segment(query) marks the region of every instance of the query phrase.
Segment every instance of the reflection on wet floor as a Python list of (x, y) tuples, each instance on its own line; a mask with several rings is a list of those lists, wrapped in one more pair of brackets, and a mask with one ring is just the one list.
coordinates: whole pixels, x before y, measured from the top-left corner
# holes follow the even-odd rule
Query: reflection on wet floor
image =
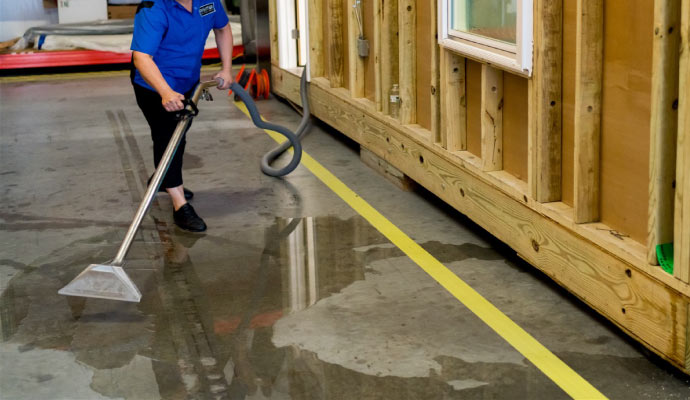
[[(205, 104), (184, 162), (196, 195), (194, 205), (211, 227), (206, 235), (188, 235), (171, 226), (169, 198), (156, 201), (127, 259), (126, 269), (143, 293), (142, 303), (134, 304), (58, 296), (56, 292), (87, 266), (112, 259), (142, 194), (150, 165), (148, 128), (132, 101), (126, 76), (97, 87), (81, 82), (0, 86), (4, 101), (0, 111), (0, 172), (2, 176), (0, 228), (0, 396), (4, 399), (287, 399), (553, 399), (566, 398), (566, 394), (369, 225), (307, 171), (300, 168), (287, 180), (264, 179), (255, 161), (274, 144), (228, 103)], [(304, 143), (309, 152), (445, 265), (610, 398), (690, 399), (689, 379), (655, 359), (611, 325), (539, 273), (496, 245), (463, 217), (425, 192), (402, 193), (360, 163), (357, 151), (316, 125)], [(299, 116), (283, 103), (261, 102), (262, 114), (279, 124), (296, 126)], [(37, 112), (29, 118), (21, 111), (29, 98)], [(76, 96), (72, 102), (57, 101), (68, 92)], [(107, 110), (99, 113), (77, 113), (84, 109)], [(114, 102), (127, 109), (111, 110)]]
[[(264, 248), (254, 247), (231, 238), (189, 235), (169, 229), (158, 229), (160, 243), (148, 246), (150, 251), (162, 243), (163, 253), (153, 257), (133, 258), (129, 272), (143, 291), (142, 303), (134, 304), (58, 296), (55, 292), (85, 266), (113, 253), (119, 237), (109, 234), (70, 244), (45, 258), (52, 260), (35, 268), (26, 267), (3, 294), (1, 302), (3, 354), (20, 366), (38, 358), (62, 364), (67, 372), (62, 378), (35, 367), (31, 382), (2, 383), (8, 394), (18, 394), (29, 386), (58, 387), (80, 393), (110, 397), (136, 397), (146, 393), (165, 398), (315, 398), (346, 399), (376, 397), (407, 399), (442, 398), (504, 397), (534, 389), (556, 397), (562, 394), (517, 354), (511, 363), (471, 363), (447, 355), (424, 361), (421, 374), (412, 365), (415, 350), (424, 357), (425, 338), (418, 338), (414, 318), (424, 318), (424, 308), (410, 305), (414, 301), (428, 306), (424, 292), (414, 285), (408, 304), (368, 315), (366, 302), (372, 307), (386, 306), (386, 299), (395, 288), (374, 284), (370, 294), (354, 286), (369, 276), (383, 281), (392, 279), (403, 285), (393, 263), (384, 262), (402, 255), (361, 218), (320, 217), (288, 220), (277, 218), (274, 225), (264, 229)], [(411, 346), (413, 353), (401, 350), (397, 362), (392, 355), (371, 354), (365, 339), (370, 334), (374, 346), (386, 331), (399, 337), (389, 340)], [(499, 258), (492, 250), (473, 245), (465, 245), (447, 249), (457, 261), (461, 256), (494, 259)], [(316, 344), (312, 352), (302, 339)], [(351, 340), (350, 335), (362, 335), (363, 340)], [(525, 385), (530, 376), (538, 385)], [(210, 246), (224, 249), (209, 253)], [(409, 314), (399, 313), (409, 306)]]

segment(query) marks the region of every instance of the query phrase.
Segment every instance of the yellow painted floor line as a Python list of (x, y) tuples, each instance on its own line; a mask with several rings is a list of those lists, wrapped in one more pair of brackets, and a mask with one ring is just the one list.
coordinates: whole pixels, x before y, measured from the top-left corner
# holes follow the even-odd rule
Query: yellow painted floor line
[[(461, 279), (380, 213), (307, 153), (303, 152), (302, 164), (344, 201), (401, 250), (412, 260), (483, 321), (540, 370), (570, 396), (575, 399), (605, 399), (606, 397), (528, 333)], [(271, 131), (265, 130), (273, 139), (280, 143), (286, 140), (283, 136)], [(237, 102), (236, 106), (248, 116), (248, 110), (244, 104)]]

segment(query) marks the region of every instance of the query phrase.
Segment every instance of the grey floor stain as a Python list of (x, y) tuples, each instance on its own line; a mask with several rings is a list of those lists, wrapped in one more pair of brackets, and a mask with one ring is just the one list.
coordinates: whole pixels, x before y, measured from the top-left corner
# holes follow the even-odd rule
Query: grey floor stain
[(192, 154), (188, 152), (185, 152), (183, 163), (185, 170), (199, 169), (203, 167), (204, 165), (202, 157)]
[[(38, 348), (67, 350), (75, 354), (77, 360), (97, 370), (120, 368), (130, 363), (137, 354), (165, 361), (168, 367), (156, 366), (162, 370), (178, 369), (177, 376), (184, 374), (175, 365), (178, 361), (170, 342), (169, 310), (162, 309), (157, 291), (167, 287), (180, 277), (168, 276), (173, 282), (160, 282), (158, 288), (150, 284), (143, 288), (145, 301), (136, 306), (125, 304), (58, 296), (56, 291), (89, 264), (101, 262), (116, 250), (119, 236), (114, 232), (75, 242), (34, 262), (10, 283), (0, 302), (4, 322), (4, 340), (19, 343), (26, 352)], [(265, 375), (279, 367), (274, 358), (284, 358), (291, 350), (274, 348), (270, 343), (272, 318), (267, 326), (256, 327), (257, 315), (282, 315), (284, 308), (282, 290), (286, 265), (284, 239), (269, 251), (270, 265), (240, 265), (240, 269), (252, 271), (245, 279), (224, 279), (220, 282), (207, 282), (191, 289), (203, 298), (195, 309), (200, 313), (199, 320), (210, 325), (204, 329), (217, 332), (212, 341), (217, 345), (218, 361), (224, 365), (232, 358), (239, 378), (247, 376), (248, 372), (241, 371), (245, 358), (266, 368)], [(363, 280), (367, 264), (376, 260), (400, 256), (396, 248), (373, 248), (364, 253), (356, 251), (357, 247), (386, 244), (387, 240), (360, 219), (341, 220), (335, 217), (315, 218), (315, 228), (318, 234), (319, 296), (323, 298), (340, 291), (357, 280)], [(217, 237), (198, 237), (181, 234), (172, 240), (182, 253), (189, 252), (199, 241), (213, 243), (218, 249), (221, 245), (238, 247), (238, 243)], [(440, 250), (446, 257), (493, 257), (472, 246), (449, 246), (431, 242), (427, 247)], [(166, 258), (165, 270), (169, 271), (182, 264), (186, 270), (194, 270), (196, 266), (188, 255), (180, 257), (172, 251)], [(222, 332), (232, 326), (232, 319), (221, 318), (219, 322), (208, 322), (214, 319), (213, 312), (227, 309), (244, 319), (235, 328), (244, 327), (245, 331)], [(254, 338), (264, 337), (267, 354), (243, 348), (249, 331)], [(262, 250), (244, 246), (243, 256), (226, 249), (241, 260), (256, 259)], [(289, 221), (277, 220), (275, 225), (265, 229), (268, 242)], [(180, 389), (185, 386), (179, 381), (167, 383), (160, 376), (161, 384)], [(5, 215), (6, 220), (23, 219), (27, 216)], [(239, 379), (228, 390), (232, 393), (243, 381)], [(246, 381), (244, 390), (250, 390), (253, 383)], [(224, 295), (229, 292), (235, 293), (230, 298)], [(257, 298), (257, 290), (264, 293)], [(338, 366), (325, 366), (333, 370)]]
[(0, 219), (4, 219), (3, 230), (10, 232), (25, 231), (42, 231), (50, 229), (76, 229), (90, 227), (116, 227), (125, 228), (129, 226), (129, 222), (123, 222), (119, 223), (111, 221), (74, 218), (64, 218), (23, 214), (15, 213), (0, 212)]
[[(98, 371), (126, 369), (137, 356), (152, 360), (153, 375), (161, 395), (177, 397), (192, 393), (196, 396), (216, 390), (221, 398), (240, 398), (261, 392), (265, 396), (288, 389), (288, 395), (295, 399), (327, 398), (331, 399), (376, 398), (384, 392), (387, 398), (405, 399), (466, 398), (562, 398), (565, 394), (540, 372), (528, 364), (466, 362), (457, 357), (440, 356), (433, 360), (441, 366), (440, 371), (431, 371), (427, 377), (413, 378), (371, 375), (321, 360), (316, 353), (292, 346), (278, 348), (272, 344), (274, 324), (291, 311), (286, 299), (293, 262), (287, 248), (293, 239), (276, 239), (278, 232), (290, 224), (290, 220), (277, 219), (274, 225), (263, 229), (266, 248), (247, 246), (235, 238), (181, 234), (172, 236), (172, 247), (165, 250), (160, 280), (141, 285), (145, 300), (137, 305), (61, 297), (55, 292), (89, 263), (102, 261), (116, 249), (118, 235), (111, 233), (76, 242), (41, 259), (53, 261), (31, 263), (35, 268), (22, 273), (14, 279), (0, 300), (3, 322), (3, 340), (20, 344), (24, 352), (40, 348), (72, 352), (78, 361)], [(318, 296), (316, 304), (365, 279), (376, 262), (401, 257), (401, 252), (359, 217), (344, 220), (334, 217), (319, 217), (312, 219), (316, 240), (315, 258), (318, 278)], [(495, 260), (501, 258), (491, 249), (469, 244), (453, 245), (430, 241), (422, 246), (443, 262), (461, 261), (466, 259)], [(596, 364), (628, 369), (636, 360), (601, 357)], [(231, 257), (223, 262), (204, 261), (200, 254), (210, 247)], [(564, 355), (566, 361), (586, 363), (590, 356), (573, 353)], [(110, 385), (97, 384), (103, 394), (115, 395), (117, 391)], [(151, 263), (143, 253), (132, 255), (137, 265)], [(187, 382), (190, 375), (203, 382), (206, 391)], [(193, 344), (183, 355), (178, 345), (184, 342)], [(369, 363), (367, 354), (360, 354), (359, 364)], [(174, 312), (181, 312), (182, 320), (175, 321)], [(408, 324), (402, 322), (400, 329), (404, 332)], [(223, 374), (222, 369), (232, 371), (228, 377)], [(207, 346), (205, 351), (190, 350)], [(129, 272), (136, 277), (137, 269)]]

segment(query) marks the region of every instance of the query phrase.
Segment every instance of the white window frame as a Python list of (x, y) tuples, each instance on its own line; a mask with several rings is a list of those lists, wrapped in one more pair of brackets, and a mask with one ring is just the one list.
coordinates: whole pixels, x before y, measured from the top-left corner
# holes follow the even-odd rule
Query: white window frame
[(441, 0), (439, 10), (439, 44), (443, 47), (461, 54), (469, 58), (492, 64), (499, 68), (527, 76), (531, 76), (533, 55), (533, 0), (517, 0), (518, 6), (516, 41), (515, 45), (501, 41), (469, 33), (451, 29), (451, 0)]
[[(303, 65), (307, 65), (308, 57), (308, 24), (307, 20), (308, 12), (308, 5), (307, 0), (281, 0), (276, 2), (277, 12), (278, 46), (280, 68), (285, 69), (293, 69)], [(296, 30), (299, 32), (300, 40), (294, 38), (292, 32)]]

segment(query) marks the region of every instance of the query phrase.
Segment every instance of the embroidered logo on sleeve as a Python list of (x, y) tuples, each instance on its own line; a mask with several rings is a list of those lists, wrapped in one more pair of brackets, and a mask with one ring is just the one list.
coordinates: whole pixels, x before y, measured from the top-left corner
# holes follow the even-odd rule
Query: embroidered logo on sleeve
[(200, 14), (202, 17), (213, 13), (216, 11), (215, 8), (214, 3), (211, 3), (201, 6), (199, 9)]

